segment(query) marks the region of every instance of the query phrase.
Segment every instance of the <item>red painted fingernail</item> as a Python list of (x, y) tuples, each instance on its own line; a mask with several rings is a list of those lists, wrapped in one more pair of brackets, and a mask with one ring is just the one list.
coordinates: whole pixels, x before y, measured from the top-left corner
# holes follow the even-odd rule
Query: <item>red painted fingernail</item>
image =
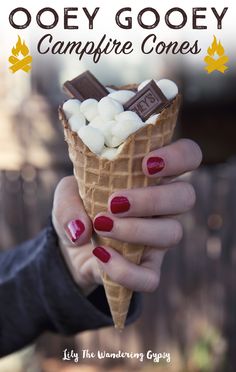
[(165, 163), (163, 159), (159, 157), (150, 157), (147, 161), (147, 168), (150, 175), (153, 175), (159, 172), (165, 167)]
[(67, 226), (71, 237), (71, 241), (74, 242), (79, 239), (79, 238), (84, 231), (85, 231), (85, 227), (83, 223), (83, 222), (78, 219), (77, 220), (73, 220), (69, 222)]
[(111, 201), (110, 208), (111, 208), (111, 212), (115, 214), (118, 213), (122, 213), (128, 211), (130, 208), (130, 203), (127, 197), (119, 196), (118, 197), (114, 197)]
[(93, 251), (92, 253), (101, 261), (104, 263), (106, 263), (110, 260), (111, 256), (109, 252), (108, 252), (102, 247), (96, 247)]
[(99, 231), (103, 231), (108, 232), (112, 230), (113, 226), (113, 220), (111, 218), (104, 216), (98, 216), (100, 217), (96, 217), (94, 221), (94, 225), (95, 229)]

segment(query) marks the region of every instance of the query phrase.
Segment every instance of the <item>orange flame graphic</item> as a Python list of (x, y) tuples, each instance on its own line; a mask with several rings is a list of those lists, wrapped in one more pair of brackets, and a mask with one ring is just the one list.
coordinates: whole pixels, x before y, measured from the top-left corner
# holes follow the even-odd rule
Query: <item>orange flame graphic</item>
[[(26, 45), (24, 40), (22, 43), (20, 36), (18, 36), (18, 40), (16, 44), (12, 49), (12, 54), (9, 58), (9, 62), (13, 65), (9, 68), (12, 73), (14, 73), (20, 69), (28, 73), (31, 69), (32, 56), (29, 55), (29, 49)], [(19, 59), (19, 55), (20, 55), (24, 58)]]
[(28, 53), (29, 55), (29, 49), (26, 45), (25, 42), (25, 40), (22, 44), (20, 36), (18, 36), (18, 40), (15, 47), (12, 48), (12, 54), (17, 57), (18, 57), (19, 53), (20, 53), (25, 57)]
[[(225, 55), (223, 54), (225, 53), (224, 48), (219, 40), (219, 42), (218, 43), (216, 38), (215, 35), (212, 44), (208, 47), (207, 52), (208, 54), (204, 59), (207, 65), (205, 68), (209, 74), (216, 70), (222, 73), (223, 73), (229, 68), (224, 64), (228, 62), (229, 58)], [(216, 56), (215, 55), (219, 57), (217, 58), (213, 58)]]

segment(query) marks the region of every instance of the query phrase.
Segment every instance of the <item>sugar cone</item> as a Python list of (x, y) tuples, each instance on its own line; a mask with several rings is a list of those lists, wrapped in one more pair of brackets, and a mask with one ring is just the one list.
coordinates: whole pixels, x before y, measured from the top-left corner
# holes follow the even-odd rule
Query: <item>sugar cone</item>
[[(78, 136), (77, 133), (72, 131), (69, 126), (62, 109), (59, 107), (59, 115), (64, 127), (65, 138), (68, 144), (70, 158), (73, 163), (74, 169), (74, 173), (78, 183), (79, 191), (88, 215), (93, 219), (96, 214), (100, 212), (107, 211), (107, 202), (110, 195), (115, 191), (120, 189), (144, 187), (155, 184), (157, 181), (144, 176), (142, 169), (142, 159), (148, 153), (169, 143), (172, 137), (176, 123), (180, 104), (180, 96), (177, 96), (170, 106), (163, 110), (155, 123), (145, 126), (131, 136), (126, 140), (120, 153), (114, 160), (103, 159), (91, 152)], [(125, 328), (124, 327), (132, 295), (132, 291), (119, 285), (111, 280), (107, 274), (103, 273), (103, 281), (105, 290), (115, 327), (119, 329)], [(139, 264), (143, 253), (145, 246), (141, 245), (126, 243), (103, 237), (97, 235), (93, 235), (96, 245), (108, 246), (116, 250), (125, 257), (136, 264)]]

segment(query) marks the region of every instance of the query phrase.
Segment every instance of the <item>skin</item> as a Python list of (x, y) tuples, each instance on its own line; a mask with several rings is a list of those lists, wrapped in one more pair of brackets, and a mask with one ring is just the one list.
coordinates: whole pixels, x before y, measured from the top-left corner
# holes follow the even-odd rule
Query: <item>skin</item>
[[(200, 148), (195, 142), (187, 139), (181, 139), (174, 143), (152, 152), (145, 156), (142, 165), (144, 174), (152, 178), (163, 177), (161, 185), (144, 188), (129, 190), (121, 190), (111, 195), (108, 201), (107, 212), (98, 214), (111, 217), (115, 223), (111, 232), (96, 231), (98, 234), (133, 243), (141, 243), (151, 247), (145, 249), (140, 265), (136, 265), (128, 261), (110, 247), (103, 247), (110, 253), (111, 257), (107, 263), (103, 263), (92, 254), (93, 247), (90, 242), (93, 229), (92, 222), (86, 213), (79, 195), (76, 181), (73, 176), (62, 179), (58, 185), (55, 192), (53, 210), (53, 223), (59, 238), (59, 243), (65, 259), (74, 279), (86, 296), (102, 282), (100, 272), (106, 272), (112, 280), (132, 290), (142, 292), (154, 292), (159, 285), (162, 262), (167, 249), (179, 243), (183, 234), (183, 229), (178, 219), (179, 215), (188, 211), (192, 208), (195, 202), (195, 192), (191, 184), (179, 180), (175, 177), (197, 168), (201, 164), (202, 156)], [(110, 203), (114, 196), (125, 196), (130, 200), (130, 210), (121, 214), (111, 214)], [(67, 226), (70, 221), (80, 219), (85, 226), (85, 230), (76, 242), (72, 244)], [(164, 169), (155, 175), (150, 176), (147, 169), (147, 158), (155, 156), (161, 157), (165, 163)]]

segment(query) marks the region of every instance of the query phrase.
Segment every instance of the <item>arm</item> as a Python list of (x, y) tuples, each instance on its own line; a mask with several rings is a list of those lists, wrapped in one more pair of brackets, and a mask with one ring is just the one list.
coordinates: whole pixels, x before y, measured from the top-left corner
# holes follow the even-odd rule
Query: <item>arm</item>
[[(77, 332), (112, 325), (112, 321), (102, 285), (97, 287), (87, 298), (83, 295), (71, 275), (65, 263), (57, 244), (57, 237), (51, 224), (36, 237), (36, 238), (10, 250), (0, 253), (0, 356), (8, 354), (27, 345), (40, 335), (45, 329), (65, 334), (73, 334)], [(136, 298), (134, 298), (129, 320), (137, 316)]]

